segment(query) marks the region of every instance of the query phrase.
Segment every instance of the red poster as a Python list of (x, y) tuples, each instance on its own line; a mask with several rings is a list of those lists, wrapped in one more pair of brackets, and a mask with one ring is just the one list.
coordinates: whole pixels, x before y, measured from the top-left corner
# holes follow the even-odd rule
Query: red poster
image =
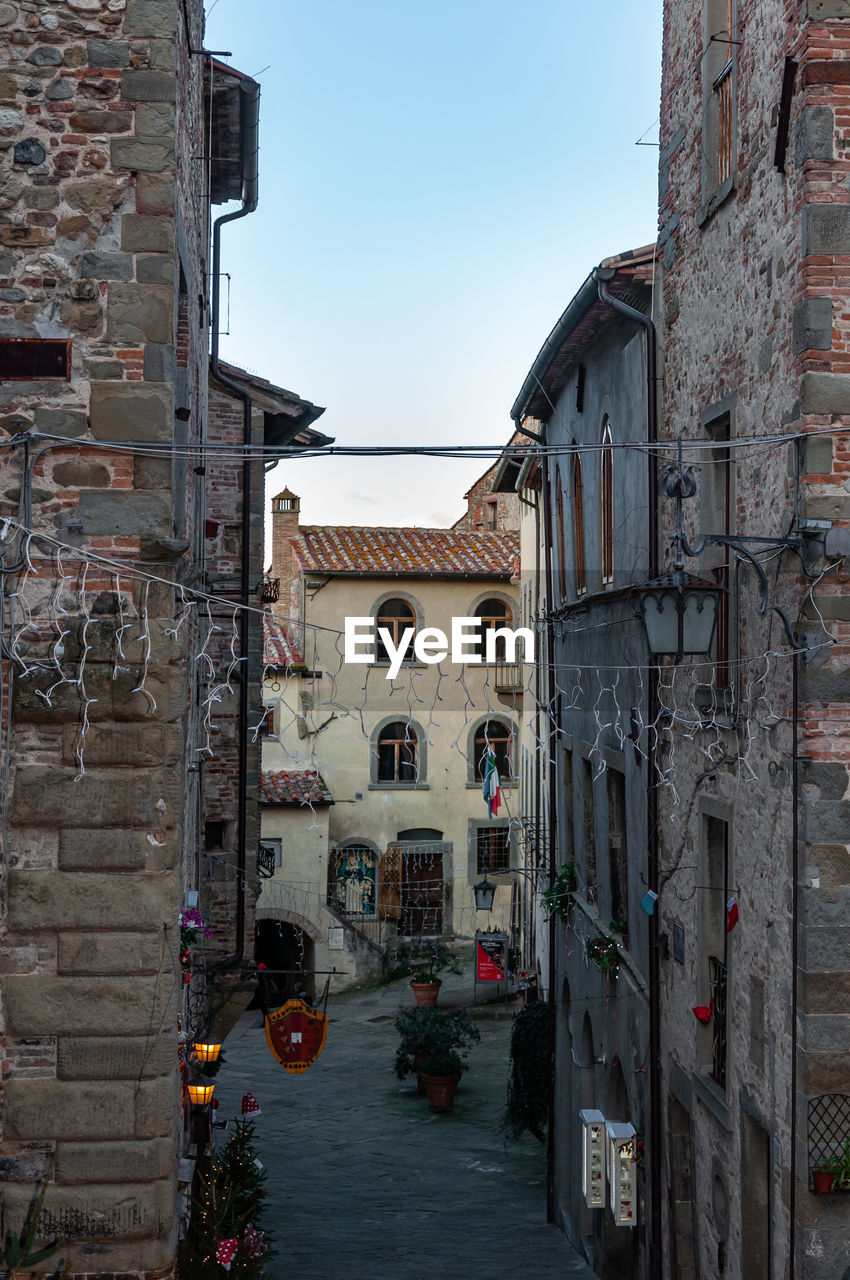
[(478, 981), (490, 981), (501, 982), (505, 980), (505, 941), (501, 939), (478, 939), (476, 945), (476, 975)]

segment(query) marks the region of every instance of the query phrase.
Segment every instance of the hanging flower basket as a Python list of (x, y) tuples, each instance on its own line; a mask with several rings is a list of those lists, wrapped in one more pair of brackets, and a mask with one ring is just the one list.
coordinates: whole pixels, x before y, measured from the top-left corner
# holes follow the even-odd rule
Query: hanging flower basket
[(212, 937), (212, 931), (207, 925), (200, 910), (193, 907), (183, 907), (180, 912), (179, 917), (180, 941), (179, 958), (183, 976), (183, 984), (187, 986), (191, 977), (191, 949), (194, 944), (201, 936)]
[(575, 863), (571, 861), (564, 864), (551, 886), (541, 896), (541, 903), (549, 918), (554, 915), (559, 917), (563, 922), (567, 921), (569, 905), (571, 896), (577, 889), (577, 881)]
[(611, 937), (603, 935), (588, 941), (586, 949), (588, 958), (606, 978), (616, 979), (618, 975), (619, 955), (616, 941)]

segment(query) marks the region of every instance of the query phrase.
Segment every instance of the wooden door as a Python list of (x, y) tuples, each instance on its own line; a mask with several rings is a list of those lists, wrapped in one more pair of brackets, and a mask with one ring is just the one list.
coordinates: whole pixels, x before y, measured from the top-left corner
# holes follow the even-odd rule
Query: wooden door
[(444, 864), (451, 867), (452, 843), (439, 841), (404, 842), (401, 846), (402, 854), (401, 912), (400, 932), (405, 936), (439, 936), (443, 933), (445, 897)]

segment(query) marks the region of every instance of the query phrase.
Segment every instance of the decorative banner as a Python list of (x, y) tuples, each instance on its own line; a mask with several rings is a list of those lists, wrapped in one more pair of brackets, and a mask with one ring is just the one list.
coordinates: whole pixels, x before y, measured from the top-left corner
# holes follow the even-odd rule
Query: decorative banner
[(300, 1000), (290, 1000), (278, 1009), (269, 1013), (265, 1021), (266, 1039), (272, 1054), (289, 1073), (302, 1074), (318, 1058), (324, 1047), (327, 1031), (327, 1016), (325, 1012), (315, 1010)]
[(476, 937), (476, 981), (484, 981), (503, 982), (506, 978), (506, 951), (507, 939), (505, 935), (490, 937)]
[(727, 902), (727, 922), (726, 929), (727, 933), (731, 932), (738, 920), (739, 916), (739, 910), (736, 896), (732, 895)]

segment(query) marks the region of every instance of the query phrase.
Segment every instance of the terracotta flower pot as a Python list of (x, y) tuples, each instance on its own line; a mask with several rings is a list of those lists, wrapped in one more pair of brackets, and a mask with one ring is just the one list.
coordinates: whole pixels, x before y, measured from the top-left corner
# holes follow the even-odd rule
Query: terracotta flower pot
[(830, 1194), (833, 1188), (835, 1177), (833, 1173), (815, 1169), (812, 1173), (814, 1193), (820, 1195)]
[(421, 1007), (432, 1007), (436, 1006), (438, 994), (442, 984), (440, 979), (432, 982), (427, 982), (423, 983), (411, 981), (410, 985), (415, 997), (417, 1005)]
[(425, 1086), (425, 1090), (431, 1110), (442, 1112), (453, 1110), (453, 1100), (461, 1078), (459, 1074), (452, 1076), (440, 1076), (424, 1075), (420, 1077)]

